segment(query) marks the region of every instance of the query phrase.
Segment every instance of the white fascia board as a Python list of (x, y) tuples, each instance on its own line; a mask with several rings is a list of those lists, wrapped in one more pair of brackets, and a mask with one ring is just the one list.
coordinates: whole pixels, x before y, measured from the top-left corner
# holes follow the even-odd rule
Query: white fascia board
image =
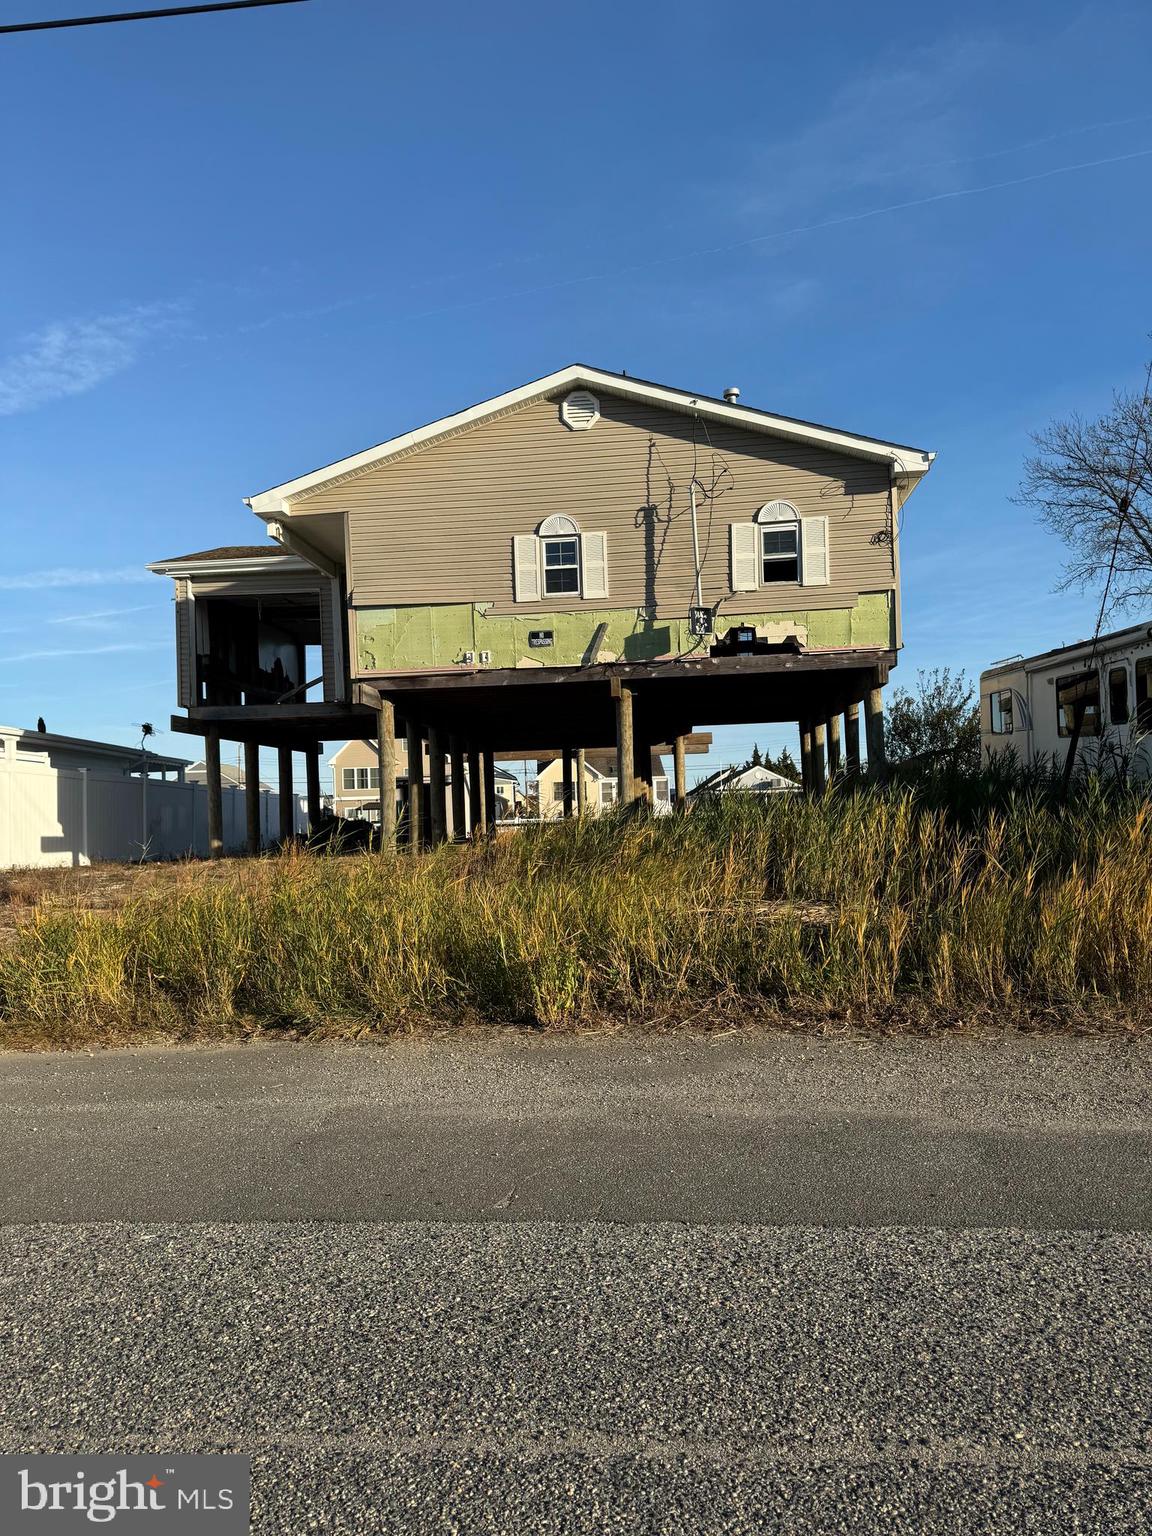
[(934, 453), (842, 432), (703, 397), (580, 365), (572, 365), (538, 380), (401, 435), (305, 475), (245, 499), (245, 504), (261, 519), (307, 513), (307, 505), (292, 508), (292, 498), (304, 496), (331, 481), (365, 470), (434, 440), (535, 399), (547, 397), (558, 390), (580, 386), (764, 434), (823, 446), (849, 455), (892, 464), (894, 473), (915, 481), (930, 469)]
[(250, 574), (262, 571), (280, 574), (287, 572), (313, 572), (317, 569), (309, 562), (293, 554), (278, 556), (230, 560), (154, 562), (146, 567), (150, 572), (179, 579), (217, 574), (224, 575)]

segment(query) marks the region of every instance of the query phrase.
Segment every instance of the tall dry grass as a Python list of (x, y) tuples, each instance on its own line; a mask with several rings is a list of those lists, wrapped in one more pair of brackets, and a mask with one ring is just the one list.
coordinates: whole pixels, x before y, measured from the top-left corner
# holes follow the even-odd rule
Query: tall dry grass
[(850, 1013), (861, 1019), (903, 1007), (1085, 1016), (1095, 1007), (1139, 1025), (1152, 987), (1152, 809), (1135, 795), (1085, 793), (1069, 808), (1038, 795), (1009, 796), (1004, 806), (958, 817), (910, 790), (756, 802), (734, 797), (698, 807), (690, 817), (558, 824), (507, 835), (484, 847), (447, 847), (422, 857), (288, 855), (235, 866), (234, 876), (147, 890), (113, 914), (43, 909), (0, 952), (0, 1032), (68, 1041), (157, 1029), (180, 1033), (249, 1025), (392, 1029), (419, 1020), (477, 1019), (544, 1026), (584, 1025), (612, 1015), (706, 1020), (716, 1007)]

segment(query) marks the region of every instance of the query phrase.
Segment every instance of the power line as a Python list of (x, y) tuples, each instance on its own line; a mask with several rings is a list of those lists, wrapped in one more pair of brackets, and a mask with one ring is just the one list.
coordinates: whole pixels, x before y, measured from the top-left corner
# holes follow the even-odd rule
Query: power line
[(213, 0), (213, 2), (162, 9), (156, 9), (34, 22), (0, 24), (0, 33), (14, 33), (180, 16), (235, 10), (292, 3), (307, 3), (307, 0)]

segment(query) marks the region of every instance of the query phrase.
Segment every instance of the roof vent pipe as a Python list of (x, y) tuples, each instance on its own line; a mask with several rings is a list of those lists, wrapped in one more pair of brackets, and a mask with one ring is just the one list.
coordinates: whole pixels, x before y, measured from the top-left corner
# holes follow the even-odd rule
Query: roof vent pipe
[(740, 388), (733, 386), (724, 389), (723, 396), (726, 402), (733, 405), (737, 404), (741, 393)]

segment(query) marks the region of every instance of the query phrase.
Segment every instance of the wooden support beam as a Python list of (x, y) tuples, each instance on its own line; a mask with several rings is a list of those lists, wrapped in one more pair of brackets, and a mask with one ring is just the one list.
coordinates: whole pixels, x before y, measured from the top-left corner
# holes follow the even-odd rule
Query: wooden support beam
[(319, 770), (319, 752), (309, 752), (305, 754), (307, 807), (309, 830), (314, 834), (319, 828), (322, 813)]
[(842, 768), (841, 733), (841, 720), (838, 713), (830, 716), (826, 722), (827, 736), (828, 770), (830, 781), (840, 776)]
[(278, 750), (278, 790), (279, 840), (283, 846), (291, 842), (295, 831), (293, 771), (293, 755), (291, 747), (281, 746)]
[(449, 734), (449, 745), (451, 804), (451, 835), (454, 840), (459, 841), (466, 840), (468, 833), (465, 810), (465, 756), (463, 742), (458, 734)]
[(582, 819), (587, 813), (587, 793), (588, 789), (587, 780), (586, 753), (584, 748), (578, 748), (576, 754), (576, 779), (577, 813)]
[(205, 733), (205, 761), (207, 796), (208, 832), (208, 854), (210, 858), (221, 858), (224, 852), (223, 833), (223, 810), (220, 747), (220, 736), (218, 731), (210, 730)]
[(633, 696), (631, 690), (621, 687), (614, 690), (616, 719), (617, 755), (617, 792), (618, 804), (622, 807), (630, 807), (635, 800), (634, 772)]
[(429, 763), (430, 836), (432, 845), (437, 846), (447, 840), (447, 818), (444, 740), (442, 730), (436, 726), (428, 726)]
[(485, 830), (490, 835), (494, 833), (497, 824), (499, 808), (495, 788), (495, 759), (492, 749), (486, 749), (482, 754), (482, 765), (484, 792)]
[(824, 721), (815, 721), (812, 726), (812, 750), (811, 755), (812, 777), (812, 788), (814, 793), (822, 794), (826, 787), (826, 761), (825, 757), (826, 747), (826, 730)]
[(475, 747), (470, 747), (468, 754), (468, 770), (470, 810), (469, 820), (471, 835), (476, 836), (483, 834), (485, 826), (484, 797), (484, 786), (480, 751)]
[(406, 722), (408, 802), (408, 845), (411, 852), (420, 852), (423, 846), (423, 818), (424, 796), (423, 763), (423, 737), (420, 724), (410, 715)]
[(253, 856), (259, 855), (261, 848), (261, 827), (259, 743), (249, 741), (244, 744), (245, 805), (246, 813), (246, 840), (248, 853)]
[(573, 751), (569, 748), (564, 748), (562, 754), (562, 780), (563, 814), (565, 819), (571, 818), (574, 812), (573, 775)]
[(380, 811), (380, 834), (382, 850), (395, 848), (397, 827), (397, 769), (394, 704), (389, 700), (381, 698), (378, 705), (377, 746)]
[(884, 726), (882, 689), (877, 687), (870, 690), (865, 697), (865, 724), (869, 777), (881, 782), (887, 777), (887, 765), (884, 741)]
[(809, 794), (813, 793), (815, 785), (812, 762), (813, 756), (812, 722), (806, 718), (799, 722), (801, 759), (802, 783), (804, 791)]
[(845, 708), (844, 719), (845, 768), (849, 776), (857, 775), (860, 770), (860, 744), (859, 703), (852, 703)]
[(686, 738), (682, 734), (676, 736), (673, 743), (674, 771), (674, 804), (677, 811), (685, 811), (688, 805), (687, 792), (685, 750)]

